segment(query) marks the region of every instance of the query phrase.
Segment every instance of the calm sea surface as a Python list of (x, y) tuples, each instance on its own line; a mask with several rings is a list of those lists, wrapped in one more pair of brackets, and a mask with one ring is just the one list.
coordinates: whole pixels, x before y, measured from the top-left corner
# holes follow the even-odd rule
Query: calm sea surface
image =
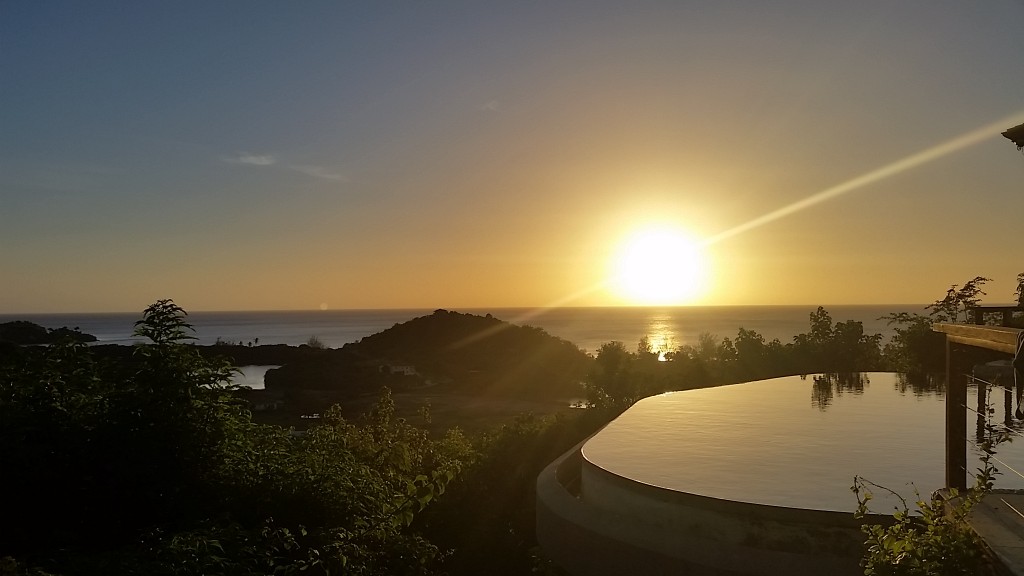
[[(796, 334), (809, 331), (809, 316), (817, 306), (735, 306), (731, 307), (690, 307), (656, 308), (652, 307), (527, 309), (523, 308), (463, 309), (455, 311), (484, 315), (488, 314), (513, 323), (537, 326), (556, 336), (569, 340), (588, 352), (594, 352), (604, 343), (618, 339), (632, 349), (642, 336), (648, 336), (655, 350), (666, 351), (685, 344), (694, 344), (701, 332), (734, 339), (740, 327), (760, 332), (768, 341), (774, 338), (788, 344)], [(339, 347), (419, 316), (431, 314), (434, 310), (330, 310), (324, 311), (234, 312), (194, 312), (187, 317), (196, 329), (197, 344), (212, 344), (218, 340), (247, 343), (299, 345), (314, 335), (328, 347)], [(133, 324), (142, 314), (128, 313), (103, 313), (99, 314), (0, 314), (0, 322), (28, 320), (49, 328), (76, 327), (99, 338), (101, 343), (127, 344), (132, 342)], [(880, 333), (887, 342), (893, 332), (879, 317), (894, 312), (923, 312), (923, 305), (826, 306), (834, 321), (862, 321), (867, 334)]]

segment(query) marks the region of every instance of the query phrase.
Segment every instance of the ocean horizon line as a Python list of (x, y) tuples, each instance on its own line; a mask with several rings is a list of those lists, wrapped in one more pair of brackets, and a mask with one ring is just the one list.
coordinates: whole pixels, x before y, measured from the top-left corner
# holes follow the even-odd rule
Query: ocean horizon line
[[(645, 336), (660, 350), (698, 341), (703, 333), (719, 336), (735, 335), (739, 328), (755, 331), (769, 341), (776, 338), (786, 342), (796, 335), (807, 331), (809, 318), (821, 305), (835, 322), (860, 321), (866, 334), (882, 334), (886, 339), (895, 333), (887, 317), (899, 313), (925, 313), (925, 304), (856, 304), (816, 305), (773, 304), (768, 305), (613, 306), (566, 306), (554, 308), (500, 307), (228, 311), (191, 311), (186, 320), (195, 328), (196, 344), (239, 342), (299, 345), (314, 337), (328, 347), (338, 347), (419, 317), (430, 316), (435, 309), (481, 316), (488, 315), (514, 325), (539, 327), (552, 335), (572, 342), (584, 350), (593, 351), (610, 341), (636, 342)], [(97, 337), (101, 343), (131, 343), (139, 340), (134, 334), (134, 326), (142, 312), (97, 312), (0, 314), (0, 323), (11, 321), (29, 321), (49, 328), (74, 327)]]
[[(183, 307), (187, 314), (265, 314), (284, 313), (381, 312), (399, 312), (408, 311), (417, 312), (443, 310), (458, 312), (477, 312), (491, 310), (510, 310), (533, 311), (556, 310), (673, 310), (739, 308), (818, 308), (874, 308), (891, 307), (903, 309), (920, 307), (923, 311), (931, 303), (872, 303), (838, 304), (804, 303), (806, 304), (710, 304), (688, 305), (603, 305), (581, 306), (468, 306), (461, 307), (443, 306), (417, 307), (375, 307), (353, 308), (237, 309), (190, 309)], [(119, 315), (139, 314), (145, 309), (135, 310), (99, 311), (0, 312), (0, 317), (26, 316)], [(1002, 303), (997, 302), (984, 305), (1014, 305), (1010, 302)]]

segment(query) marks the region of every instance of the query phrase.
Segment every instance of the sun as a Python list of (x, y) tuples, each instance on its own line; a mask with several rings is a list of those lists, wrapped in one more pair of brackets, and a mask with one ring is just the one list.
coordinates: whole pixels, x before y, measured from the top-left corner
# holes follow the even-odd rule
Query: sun
[(682, 230), (670, 227), (651, 227), (636, 232), (625, 239), (614, 258), (612, 287), (618, 296), (633, 304), (646, 305), (679, 305), (691, 303), (705, 293), (707, 281), (707, 262), (701, 244)]

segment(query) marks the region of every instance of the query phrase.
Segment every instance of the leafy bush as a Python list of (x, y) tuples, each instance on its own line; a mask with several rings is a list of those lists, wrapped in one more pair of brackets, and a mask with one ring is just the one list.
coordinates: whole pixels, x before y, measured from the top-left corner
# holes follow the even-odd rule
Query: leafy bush
[(933, 319), (919, 314), (895, 313), (883, 317), (894, 330), (895, 334), (885, 346), (882, 353), (891, 369), (910, 374), (918, 374), (943, 371), (945, 362), (945, 335), (931, 330)]
[(573, 410), (549, 416), (524, 415), (477, 438), (477, 456), (449, 486), (444, 498), (417, 518), (416, 523), (434, 542), (452, 550), (445, 562), (445, 573), (453, 575), (512, 575), (534, 573), (539, 561), (536, 538), (536, 511), (535, 500), (536, 480), (541, 471), (556, 458), (591, 434), (608, 421), (610, 413), (600, 410)]
[(472, 454), (467, 442), (455, 433), (439, 442), (394, 416), (394, 406), (386, 392), (369, 420), (358, 425), (346, 421), (337, 407), (330, 411), (322, 424), (300, 437), (280, 428), (255, 424), (228, 382), (232, 370), (222, 361), (204, 359), (187, 341), (192, 336), (183, 311), (167, 299), (148, 307), (135, 331), (152, 343), (138, 346), (128, 362), (95, 362), (88, 348), (71, 342), (12, 354), (0, 367), (0, 443), (4, 473), (0, 475), (0, 493), (11, 495), (0, 520), (0, 558), (10, 554), (16, 574), (42, 570), (71, 574), (253, 574), (282, 573), (427, 574), (443, 555), (438, 548), (410, 529), (411, 520), (441, 494)]

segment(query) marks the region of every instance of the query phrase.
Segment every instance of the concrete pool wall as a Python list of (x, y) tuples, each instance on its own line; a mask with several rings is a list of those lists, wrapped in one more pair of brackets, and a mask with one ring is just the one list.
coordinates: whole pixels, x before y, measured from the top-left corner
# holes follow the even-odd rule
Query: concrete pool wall
[[(752, 575), (756, 574), (829, 575), (863, 574), (859, 564), (864, 538), (858, 523), (850, 513), (789, 508), (723, 500), (644, 484), (619, 476), (589, 462), (581, 453), (582, 442), (547, 467), (537, 479), (537, 537), (546, 555), (573, 575), (666, 574)], [(886, 522), (886, 517), (871, 518), (871, 522)]]

